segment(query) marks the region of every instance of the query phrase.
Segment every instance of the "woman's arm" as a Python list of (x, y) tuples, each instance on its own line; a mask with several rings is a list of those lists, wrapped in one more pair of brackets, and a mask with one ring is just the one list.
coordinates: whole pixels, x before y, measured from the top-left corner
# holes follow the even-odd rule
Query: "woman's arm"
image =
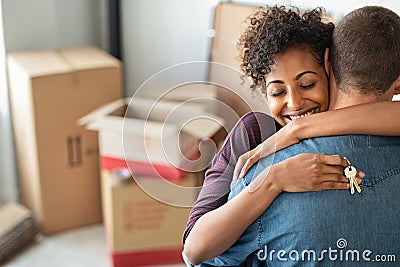
[(400, 114), (400, 101), (379, 101), (381, 102), (376, 102), (352, 106), (340, 109), (325, 112), (302, 118), (294, 121), (297, 137), (300, 140), (320, 136), (325, 136), (351, 134), (364, 134), (375, 135), (396, 136), (400, 135), (400, 120), (393, 120), (393, 118), (399, 118)]
[[(212, 217), (213, 211), (226, 203), (230, 189), (230, 185), (232, 181), (233, 171), (237, 161), (238, 157), (247, 151), (254, 148), (269, 136), (275, 132), (275, 128), (268, 125), (274, 125), (274, 120), (268, 115), (261, 113), (248, 113), (242, 117), (230, 132), (226, 138), (222, 147), (215, 156), (210, 168), (206, 173), (204, 183), (198, 198), (194, 204), (190, 213), (188, 222), (184, 232), (183, 239), (186, 249), (185, 254), (194, 255), (188, 248), (192, 248), (197, 246), (196, 240), (188, 238), (194, 228), (194, 231), (207, 236), (208, 229), (204, 232), (194, 227), (201, 218), (206, 215)], [(264, 126), (264, 133), (262, 133), (259, 124)], [(215, 227), (224, 227), (224, 225), (218, 225)]]
[[(232, 181), (233, 173), (234, 168), (240, 155), (254, 148), (264, 140), (275, 132), (274, 127), (269, 127), (270, 125), (274, 126), (274, 120), (268, 115), (261, 113), (248, 113), (242, 117), (229, 133), (224, 142), (221, 148), (215, 156), (213, 160), (210, 168), (206, 173), (203, 185), (198, 197), (191, 210), (187, 224), (183, 236), (183, 240), (184, 244), (193, 227), (202, 216), (207, 213), (218, 208), (227, 202), (228, 195), (230, 191), (230, 185)], [(266, 129), (264, 129), (264, 137), (259, 125), (263, 125)]]
[[(348, 189), (348, 181), (343, 175), (343, 168), (347, 166), (347, 162), (344, 158), (337, 156), (314, 154), (301, 154), (296, 156), (275, 164), (268, 170), (263, 171), (258, 177), (263, 180), (256, 191), (243, 190), (234, 198), (220, 207), (203, 215), (196, 223), (187, 238), (184, 248), (185, 253), (190, 262), (196, 265), (219, 255), (234, 244), (234, 243), (254, 220), (262, 214), (282, 191), (291, 192), (304, 192), (337, 189)], [(358, 177), (363, 177), (364, 173), (360, 173)], [(357, 178), (357, 182), (360, 183), (360, 178)]]
[(234, 180), (238, 177), (243, 177), (254, 163), (260, 159), (284, 148), (299, 142), (304, 139), (321, 136), (326, 136), (352, 134), (364, 134), (375, 135), (396, 136), (400, 135), (400, 121), (392, 119), (400, 117), (400, 101), (381, 101), (376, 102), (352, 106), (336, 110), (324, 112), (297, 119), (285, 126), (273, 136), (269, 138), (256, 148), (242, 155), (238, 160), (234, 173)]

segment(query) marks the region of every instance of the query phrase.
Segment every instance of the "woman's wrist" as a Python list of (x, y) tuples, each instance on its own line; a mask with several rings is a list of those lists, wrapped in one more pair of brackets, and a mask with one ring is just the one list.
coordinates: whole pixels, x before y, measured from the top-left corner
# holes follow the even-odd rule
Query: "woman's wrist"
[(304, 118), (299, 118), (295, 120), (294, 120), (289, 124), (290, 128), (290, 133), (296, 141), (300, 141), (306, 138), (308, 138), (307, 133), (307, 129), (309, 128), (310, 122), (309, 124), (310, 118), (308, 117), (302, 117)]
[(283, 178), (281, 171), (280, 173), (279, 163), (276, 164), (273, 164), (265, 175), (266, 177), (263, 181), (261, 186), (262, 188), (261, 192), (262, 191), (263, 193), (268, 192), (272, 195), (278, 196), (283, 190), (282, 184), (281, 182)]

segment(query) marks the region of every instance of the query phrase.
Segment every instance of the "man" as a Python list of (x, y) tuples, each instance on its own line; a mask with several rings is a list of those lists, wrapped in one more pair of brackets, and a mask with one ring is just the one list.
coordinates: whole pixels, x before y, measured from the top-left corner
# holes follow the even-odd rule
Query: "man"
[[(276, 153), (273, 160), (274, 163), (301, 153), (321, 153), (345, 156), (355, 167), (363, 171), (366, 175), (361, 185), (361, 193), (352, 194), (344, 190), (337, 190), (303, 193), (281, 193), (268, 209), (254, 222), (231, 248), (218, 257), (206, 262), (204, 265), (233, 266), (238, 265), (245, 260), (248, 255), (255, 252), (254, 265), (283, 266), (313, 266), (317, 265), (330, 266), (361, 266), (376, 265), (380, 262), (385, 262), (385, 266), (397, 266), (396, 260), (400, 262), (400, 207), (400, 137), (351, 135), (309, 139)], [(335, 29), (330, 57), (332, 66), (329, 70), (330, 76), (331, 100), (330, 109), (337, 109), (368, 102), (391, 100), (393, 95), (400, 93), (400, 18), (393, 11), (380, 7), (365, 7), (356, 10), (345, 16)], [(233, 193), (242, 190), (252, 182), (255, 177), (271, 163), (271, 157), (266, 157), (254, 166), (244, 178), (239, 180)]]

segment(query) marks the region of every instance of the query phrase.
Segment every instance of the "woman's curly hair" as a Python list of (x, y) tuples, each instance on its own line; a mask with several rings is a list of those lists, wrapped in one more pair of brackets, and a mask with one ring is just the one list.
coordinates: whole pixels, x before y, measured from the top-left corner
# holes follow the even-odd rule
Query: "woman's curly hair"
[(324, 14), (322, 8), (317, 8), (310, 11), (302, 12), (297, 8), (289, 9), (283, 6), (262, 7), (245, 19), (247, 27), (241, 36), (237, 46), (239, 50), (241, 59), (241, 69), (245, 75), (251, 77), (253, 82), (252, 89), (259, 88), (264, 92), (265, 90), (265, 75), (269, 73), (274, 62), (276, 55), (285, 51), (286, 49), (298, 46), (305, 46), (315, 56), (321, 66), (324, 64), (324, 55), (325, 49), (331, 46), (334, 24), (331, 22), (323, 22)]

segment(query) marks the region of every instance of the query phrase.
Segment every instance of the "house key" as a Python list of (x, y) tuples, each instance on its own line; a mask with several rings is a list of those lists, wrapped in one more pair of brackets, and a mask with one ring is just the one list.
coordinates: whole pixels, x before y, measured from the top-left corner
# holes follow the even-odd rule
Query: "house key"
[(346, 159), (349, 164), (344, 170), (345, 177), (349, 179), (350, 190), (351, 194), (353, 194), (355, 193), (355, 189), (353, 188), (356, 188), (357, 192), (360, 193), (361, 193), (361, 189), (358, 184), (355, 178), (357, 173), (357, 171), (355, 167), (350, 164), (349, 160)]

